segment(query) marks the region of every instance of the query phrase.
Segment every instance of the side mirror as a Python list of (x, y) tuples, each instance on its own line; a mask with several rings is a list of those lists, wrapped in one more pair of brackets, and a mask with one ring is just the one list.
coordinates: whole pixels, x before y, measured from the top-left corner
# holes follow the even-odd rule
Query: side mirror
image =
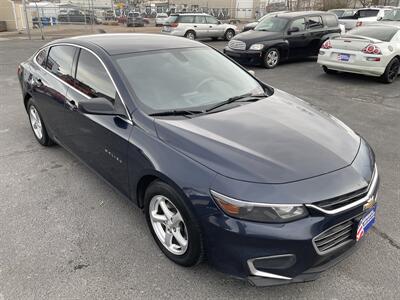
[(380, 21), (384, 18), (381, 16), (376, 19), (379, 21)]
[(220, 24), (218, 25), (222, 24), (221, 21), (219, 21), (219, 19), (217, 24)]
[(80, 111), (83, 113), (87, 114), (108, 115), (116, 115), (115, 108), (114, 110), (114, 105), (107, 99), (102, 97), (100, 98), (93, 98), (87, 101), (85, 101), (79, 102), (78, 109)]
[(295, 33), (295, 32), (299, 32), (300, 31), (299, 27), (293, 27), (288, 30), (288, 34)]

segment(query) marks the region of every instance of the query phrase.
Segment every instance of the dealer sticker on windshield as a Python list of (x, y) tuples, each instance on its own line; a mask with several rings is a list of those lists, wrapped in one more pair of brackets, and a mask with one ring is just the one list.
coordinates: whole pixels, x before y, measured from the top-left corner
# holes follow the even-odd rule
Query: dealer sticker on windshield
[(376, 204), (360, 221), (358, 225), (356, 236), (356, 241), (359, 241), (372, 227), (375, 222), (376, 208)]

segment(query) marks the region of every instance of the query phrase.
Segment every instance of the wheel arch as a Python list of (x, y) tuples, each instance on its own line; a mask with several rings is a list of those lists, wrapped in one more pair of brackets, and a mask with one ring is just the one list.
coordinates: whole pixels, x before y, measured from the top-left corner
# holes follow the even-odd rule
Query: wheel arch
[(274, 43), (269, 43), (265, 44), (264, 51), (263, 49), (263, 53), (264, 55), (267, 51), (268, 50), (272, 48), (275, 48), (279, 50), (280, 58), (282, 60), (287, 59), (289, 55), (289, 47), (287, 43), (283, 41), (278, 41)]
[(32, 97), (32, 95), (30, 93), (26, 92), (23, 99), (24, 101), (24, 106), (27, 111), (28, 100), (29, 101)]

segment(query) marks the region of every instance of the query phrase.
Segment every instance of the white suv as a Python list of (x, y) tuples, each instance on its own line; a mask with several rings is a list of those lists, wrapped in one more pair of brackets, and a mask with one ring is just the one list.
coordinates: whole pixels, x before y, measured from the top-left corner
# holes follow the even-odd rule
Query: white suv
[(238, 31), (236, 26), (229, 24), (224, 24), (222, 23), (214, 17), (210, 15), (202, 13), (187, 13), (183, 14), (172, 14), (165, 22), (161, 33), (185, 37), (190, 39), (203, 38), (223, 38), (228, 41), (232, 39)]

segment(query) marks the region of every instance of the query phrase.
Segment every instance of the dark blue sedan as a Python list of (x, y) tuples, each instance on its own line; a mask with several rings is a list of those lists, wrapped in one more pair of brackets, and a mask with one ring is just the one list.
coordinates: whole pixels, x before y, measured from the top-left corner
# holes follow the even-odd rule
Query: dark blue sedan
[(203, 44), (182, 38), (143, 34), (104, 34), (57, 40), (44, 46), (18, 68), (24, 103), (36, 139), (44, 146), (59, 144), (76, 156), (135, 203), (144, 211), (151, 232), (157, 244), (168, 258), (182, 266), (193, 266), (206, 259), (219, 270), (249, 281), (256, 285), (271, 285), (313, 280), (323, 271), (344, 258), (352, 251), (375, 222), (376, 196), (379, 182), (374, 153), (366, 141), (340, 121), (297, 98), (263, 83), (219, 52)]

